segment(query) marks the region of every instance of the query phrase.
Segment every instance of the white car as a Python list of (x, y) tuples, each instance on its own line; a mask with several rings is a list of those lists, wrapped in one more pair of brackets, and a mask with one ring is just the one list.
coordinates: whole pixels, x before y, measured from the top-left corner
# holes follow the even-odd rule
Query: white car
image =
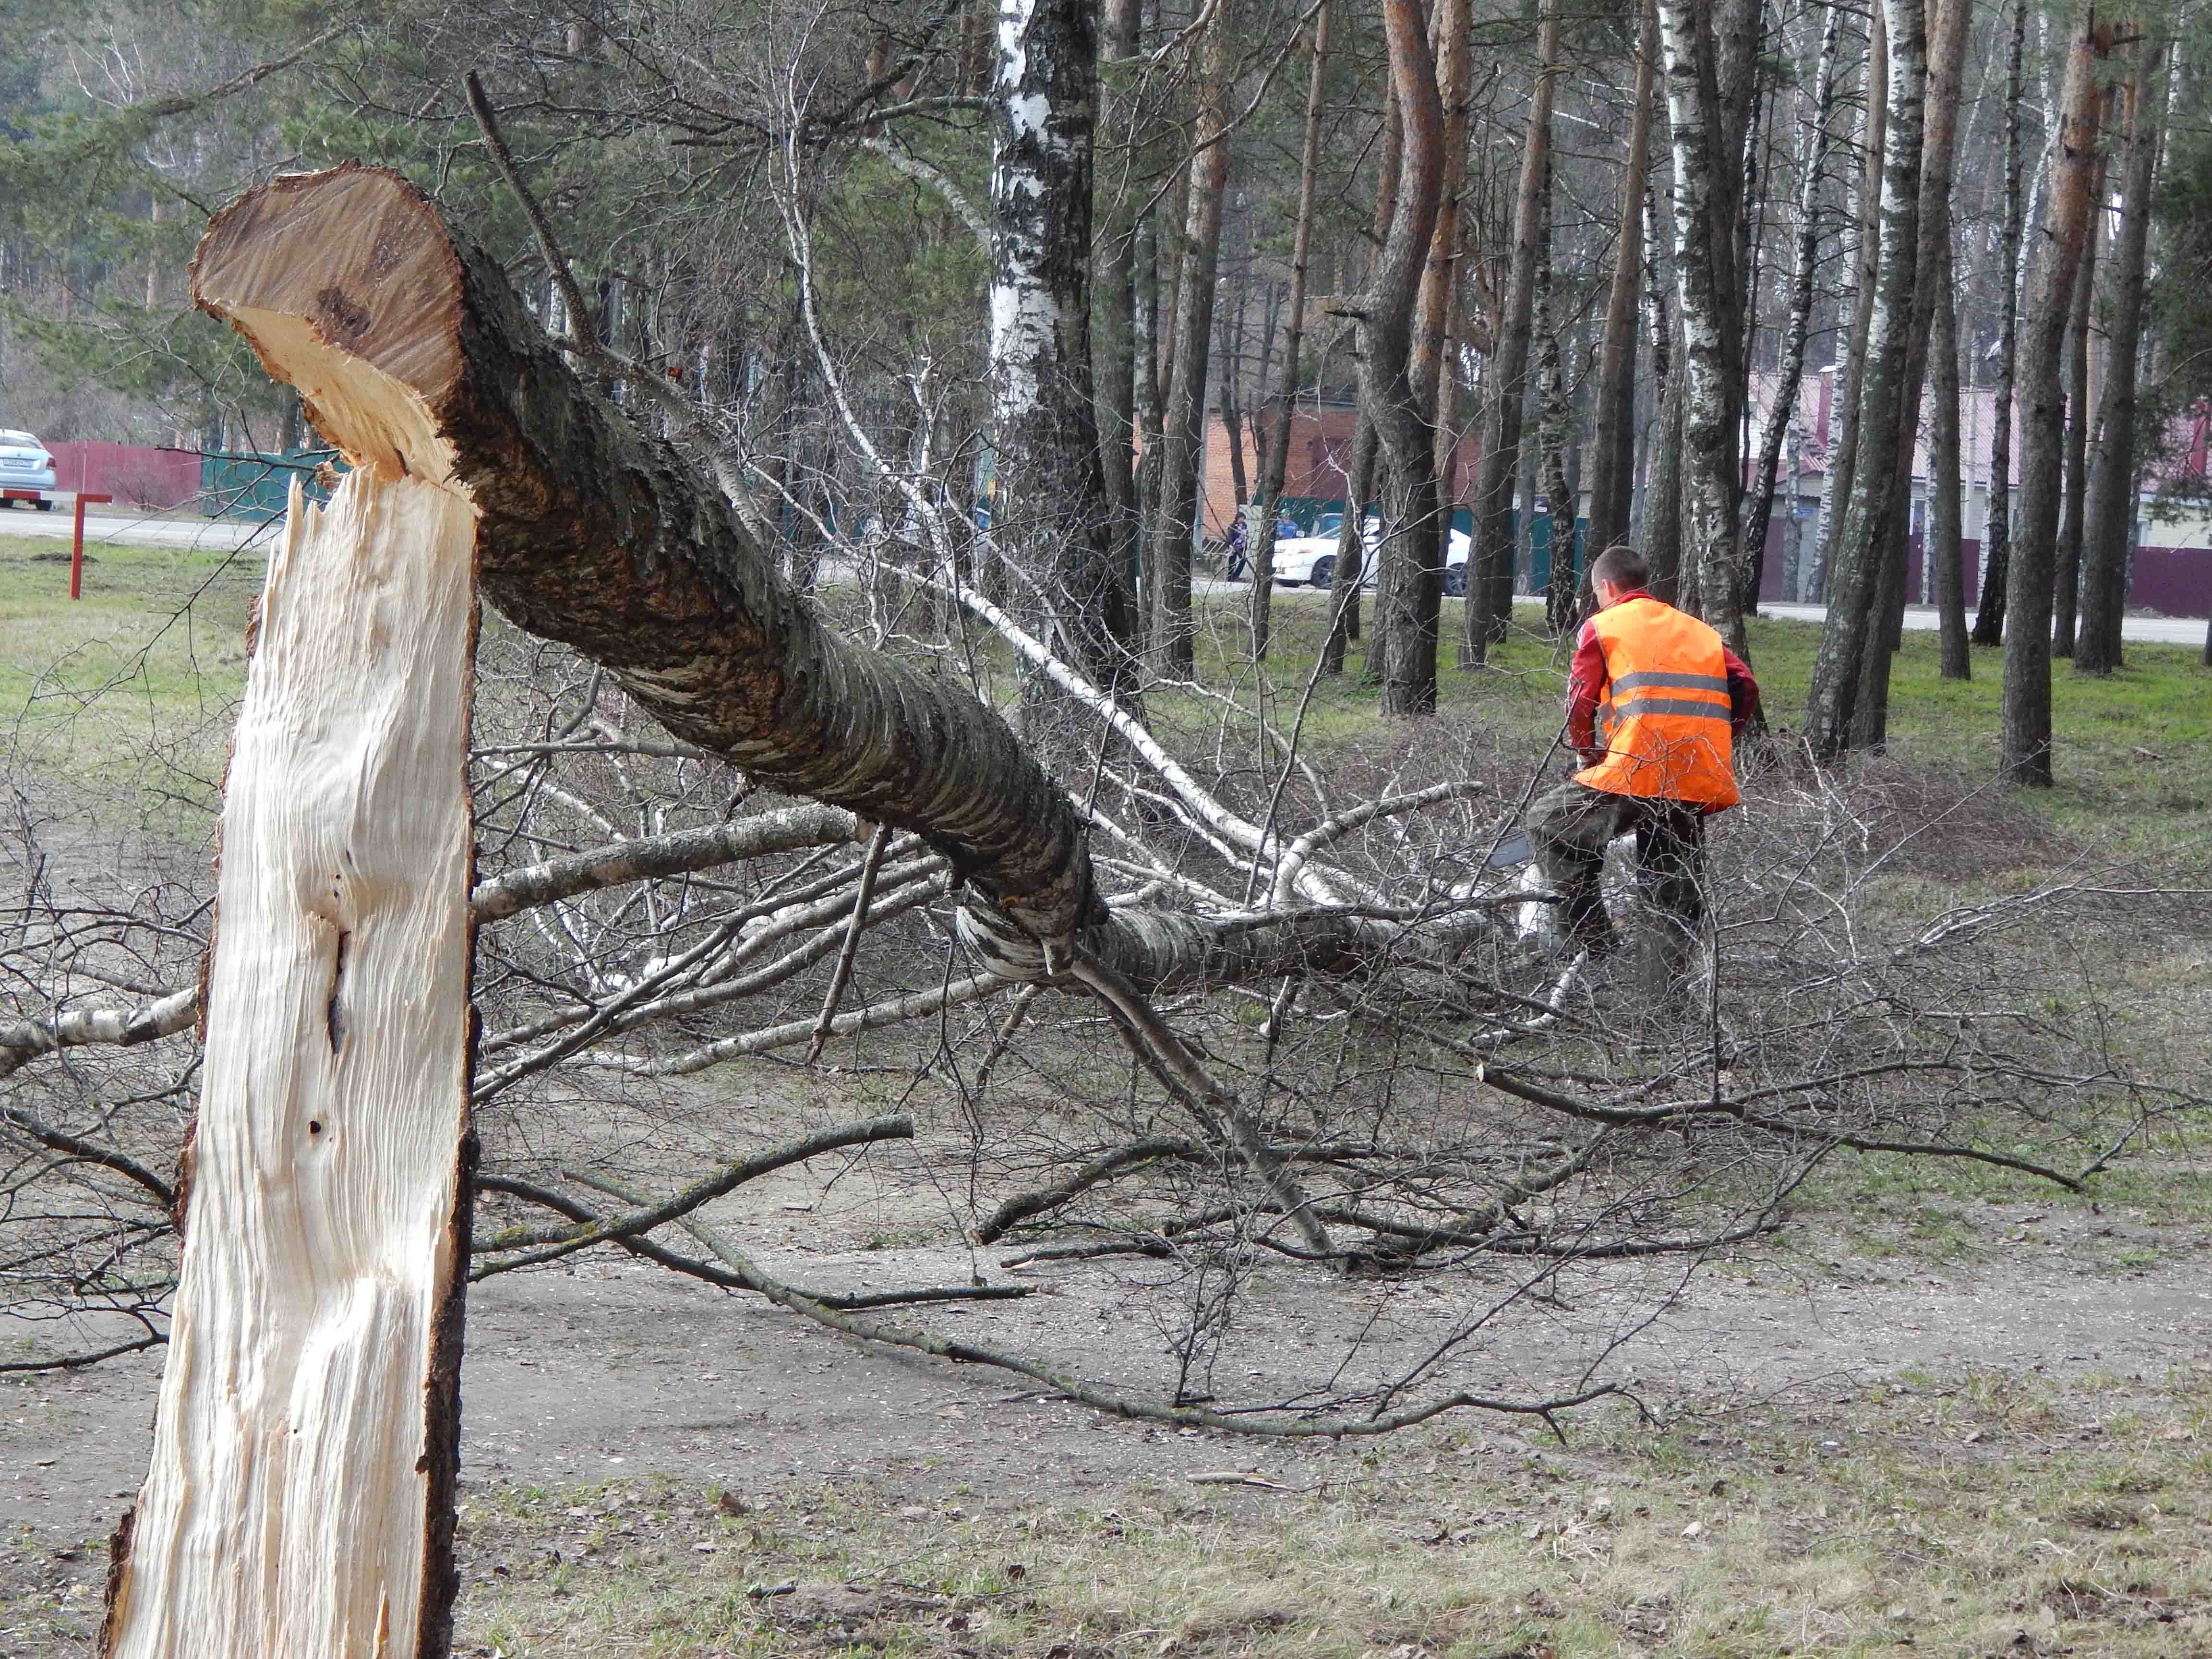
[(8, 505), (17, 500), (29, 500), (40, 510), (52, 511), (54, 505), (50, 494), (58, 485), (54, 459), (36, 437), (27, 432), (0, 428), (0, 505)]
[[(1342, 514), (1332, 513), (1320, 515), (1310, 535), (1276, 542), (1271, 569), (1273, 580), (1279, 585), (1326, 587), (1333, 583)], [(1454, 595), (1464, 592), (1469, 542), (1466, 532), (1455, 529), (1450, 532), (1444, 578), (1444, 592)], [(1372, 556), (1383, 535), (1381, 520), (1370, 514), (1363, 525), (1363, 541), (1369, 556), (1364, 561), (1361, 586), (1372, 586), (1376, 562)]]

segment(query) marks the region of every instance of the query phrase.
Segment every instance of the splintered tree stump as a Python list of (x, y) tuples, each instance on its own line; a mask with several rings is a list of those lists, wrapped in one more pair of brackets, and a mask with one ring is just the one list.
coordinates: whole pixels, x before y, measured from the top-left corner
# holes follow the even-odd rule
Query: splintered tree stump
[[(447, 1654), (451, 1643), (453, 1495), (473, 1147), (468, 1122), (472, 815), (466, 772), (475, 619), (476, 508), (452, 475), (414, 391), (307, 325), (270, 318), (255, 343), (303, 393), (356, 466), (325, 507), (306, 506), (295, 484), (283, 544), (272, 559), (224, 792), (216, 936), (206, 971), (204, 1062), (178, 1288), (149, 1475), (116, 1542), (103, 1650), (117, 1659), (381, 1659)], [(325, 287), (331, 319), (363, 331), (419, 294)], [(195, 274), (204, 295), (226, 271), (204, 264)]]

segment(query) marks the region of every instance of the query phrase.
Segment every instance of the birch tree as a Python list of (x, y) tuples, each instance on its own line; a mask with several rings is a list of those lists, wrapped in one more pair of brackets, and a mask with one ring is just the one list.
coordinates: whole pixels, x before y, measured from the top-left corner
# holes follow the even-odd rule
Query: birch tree
[(1735, 514), (1739, 344), (1731, 330), (1735, 224), (1729, 209), (1733, 155), (1721, 146), (1727, 126), (1718, 82), (1714, 21), (1706, 8), (1684, 0), (1660, 0), (1659, 27), (1673, 146), (1677, 299), (1683, 331), (1682, 459), (1685, 568), (1695, 575), (1698, 611), (1735, 650), (1744, 649)]
[[(1093, 9), (1079, 0), (1005, 0), (999, 11), (993, 94), (992, 270), (989, 305), (992, 417), (1000, 481), (991, 538), (1023, 582), (1016, 605), (1030, 626), (1112, 696), (1134, 690), (1133, 601), (1103, 477), (1092, 379), (1090, 293), (1094, 130), (1098, 99), (1097, 39)], [(1057, 701), (1045, 681), (1032, 679), (1041, 704)]]
[(1598, 382), (1594, 401), (1590, 449), (1589, 544), (1594, 553), (1628, 540), (1636, 448), (1635, 393), (1639, 295), (1644, 262), (1643, 215), (1650, 166), (1651, 109), (1657, 52), (1656, 0), (1640, 4), (1635, 75), (1618, 209), (1615, 253), (1598, 357)]
[(1883, 163), (1880, 246), (1864, 380), (1858, 398), (1856, 462), (1829, 577), (1828, 608), (1815, 664), (1804, 731), (1815, 753), (1828, 759), (1850, 748), (1869, 656), (1885, 649), (1876, 605), (1884, 548), (1879, 533), (1891, 505), (1900, 449), (1909, 448), (1911, 435), (1902, 425), (1917, 246), (1925, 58), (1925, 13), (1918, 0), (1884, 0), (1889, 105)]

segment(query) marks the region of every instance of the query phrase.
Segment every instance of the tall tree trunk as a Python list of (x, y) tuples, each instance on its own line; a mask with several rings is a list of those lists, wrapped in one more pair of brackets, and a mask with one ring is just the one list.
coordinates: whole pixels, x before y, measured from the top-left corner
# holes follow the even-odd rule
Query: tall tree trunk
[(1740, 131), (1726, 112), (1711, 13), (1697, 0), (1660, 0), (1660, 33), (1673, 147), (1677, 300), (1685, 339), (1681, 408), (1685, 574), (1694, 572), (1701, 615), (1738, 651), (1745, 649), (1735, 516), (1737, 431), (1741, 367), (1741, 311), (1733, 255), (1738, 234), (1733, 209), (1740, 179), (1740, 152), (1723, 144), (1728, 136)]
[[(1441, 114), (1436, 222), (1425, 254), (1414, 310), (1407, 381), (1426, 439), (1408, 463), (1390, 446), (1395, 501), (1420, 504), (1408, 523), (1392, 523), (1380, 556), (1375, 627), (1388, 663), (1405, 657), (1403, 673), (1386, 670), (1386, 703), (1404, 701), (1406, 713), (1432, 706), (1445, 546), (1449, 534), (1449, 421), (1436, 417), (1452, 402), (1452, 369), (1447, 356), (1457, 270), (1468, 117), (1468, 94), (1471, 68), (1469, 0), (1437, 0), (1434, 8), (1435, 68)], [(1401, 465), (1411, 465), (1423, 476), (1400, 479), (1394, 477)], [(1407, 689), (1394, 693), (1388, 689), (1401, 678)]]
[[(993, 266), (989, 299), (992, 416), (998, 483), (991, 526), (993, 544), (1016, 573), (1016, 614), (1095, 684), (1118, 697), (1134, 688), (1133, 605), (1103, 474), (1093, 391), (1090, 321), (1093, 130), (1099, 77), (1093, 9), (1086, 0), (1029, 0), (1023, 11), (1001, 10), (994, 90)], [(1064, 696), (1039, 673), (1024, 681), (1025, 701), (1036, 710), (1060, 705)]]
[(2103, 169), (2101, 157), (2092, 193), (2099, 207), (2092, 210), (2068, 323), (2064, 374), (2067, 417), (2063, 448), (2064, 478), (2060, 526), (2055, 552), (2056, 565), (2052, 621), (2053, 655), (2061, 658), (2072, 658), (2083, 543), (2091, 429), (2094, 415), (2091, 393), (2091, 331), (2103, 214)]
[(1483, 665), (1489, 643), (1501, 637), (1510, 613), (1516, 549), (1514, 505), (1541, 228), (1548, 221), (1547, 204), (1555, 75), (1559, 65), (1560, 0), (1543, 0), (1535, 81), (1533, 84), (1513, 219), (1513, 251), (1486, 378), (1488, 404), (1473, 508), (1462, 666)]
[[(1324, 672), (1340, 675), (1347, 642), (1361, 637), (1360, 585), (1365, 556), (1362, 527), (1372, 494), (1379, 443), (1374, 424), (1363, 409), (1357, 417), (1346, 473), (1346, 484), (1329, 601), (1329, 628), (1322, 654)], [(1373, 659), (1368, 678), (1379, 681), (1382, 665), (1377, 652)]]
[(1102, 16), (1101, 123), (1107, 143), (1123, 158), (1099, 184), (1099, 221), (1095, 231), (1092, 328), (1094, 383), (1103, 487), (1115, 560), (1127, 575), (1134, 562), (1134, 538), (1139, 514), (1135, 472), (1136, 339), (1134, 336), (1136, 105), (1131, 64), (1138, 51), (1141, 0), (1103, 0)]
[(1620, 198), (1615, 262), (1608, 292), (1591, 427), (1588, 545), (1595, 552), (1628, 540), (1634, 464), (1638, 291), (1644, 268), (1643, 210), (1649, 173), (1650, 128), (1657, 50), (1656, 0), (1645, 0), (1641, 7), (1636, 76)]
[(1879, 534), (1891, 502), (1899, 451), (1912, 441), (1903, 422), (1918, 244), (1925, 54), (1925, 15), (1920, 0), (1883, 0), (1891, 96), (1882, 181), (1879, 259), (1865, 376), (1858, 407), (1856, 459), (1830, 576), (1828, 608), (1814, 666), (1805, 729), (1815, 755), (1832, 759), (1852, 745), (1855, 714), (1869, 658), (1883, 648), (1876, 604), (1884, 550)]
[(1843, 362), (1835, 378), (1826, 485), (1823, 499), (1812, 588), (1817, 599), (1827, 597), (1856, 472), (1859, 404), (1864, 380), (1879, 270), (1882, 168), (1888, 122), (1889, 88), (1886, 24), (1880, 5), (1871, 8), (1866, 73), (1859, 124), (1862, 168), (1855, 185), (1856, 212), (1847, 216), (1849, 250), (1845, 258), (1851, 301), (1850, 332)]
[(1940, 264), (1931, 348), (1931, 402), (1929, 495), (1923, 554), (1936, 584), (1939, 609), (1942, 678), (1963, 680), (1972, 678), (1964, 597), (1960, 370), (1952, 247), (1946, 246), (1936, 253)]
[(1656, 188), (1647, 188), (1644, 208), (1647, 279), (1648, 332), (1651, 350), (1654, 411), (1646, 457), (1642, 539), (1656, 596), (1672, 604), (1678, 595), (1681, 556), (1681, 451), (1683, 379), (1680, 372), (1679, 316), (1665, 298), (1670, 286), (1661, 280), (1660, 252), (1663, 245)]
[(1571, 406), (1566, 392), (1559, 328), (1554, 310), (1553, 260), (1547, 245), (1538, 292), (1536, 328), (1539, 343), (1539, 376), (1541, 398), (1539, 439), (1543, 492), (1548, 505), (1548, 569), (1545, 590), (1547, 629), (1556, 637), (1574, 626), (1577, 608), (1577, 576), (1575, 547), (1576, 503), (1566, 480), (1566, 452), (1571, 442)]
[(2027, 297), (2020, 376), (2022, 407), (2021, 512), (2008, 575), (2004, 653), (2002, 766), (2008, 778), (2024, 786), (2049, 787), (2052, 782), (2051, 704), (2051, 632), (2056, 543), (2063, 477), (2064, 336), (2089, 227), (2100, 167), (2098, 64), (2109, 48), (2109, 27), (2099, 22), (2094, 7), (2085, 6), (2070, 30), (2058, 141), (2052, 161), (2046, 227)]
[(1244, 416), (1238, 385), (1243, 373), (1244, 327), (1249, 299), (1249, 279), (1238, 282), (1235, 306), (1221, 311), (1218, 362), (1213, 376), (1218, 385), (1220, 417), (1228, 449), (1235, 508), (1240, 513), (1250, 496), (1243, 439)]
[(1225, 197), (1230, 84), (1236, 58), (1236, 23), (1225, 0), (1209, 23), (1201, 54), (1198, 114), (1193, 132), (1196, 151), (1190, 161), (1188, 203), (1178, 279), (1171, 378), (1164, 409), (1159, 502), (1150, 540), (1151, 599), (1147, 647), (1155, 672), (1186, 679), (1194, 672), (1191, 580), (1212, 320)]
[(2002, 642), (2010, 556), (2012, 444), (2017, 358), (2018, 301), (2024, 216), (2021, 106), (2023, 91), (2022, 64), (2028, 0), (2016, 0), (2010, 50), (2006, 109), (2005, 206), (1998, 260), (2000, 318), (1990, 478), (1987, 489), (1983, 572), (1971, 642), (1985, 647)]
[[(1427, 254), (1437, 231), (1443, 175), (1443, 113), (1419, 0), (1383, 0), (1384, 21), (1404, 137), (1394, 215), (1358, 317), (1361, 398), (1370, 410), (1388, 465), (1386, 538), (1408, 537), (1416, 550), (1430, 535), (1438, 507), (1427, 409), (1415, 396), (1410, 378), (1415, 303)], [(1385, 713), (1402, 716), (1433, 712), (1437, 690), (1433, 623), (1424, 635), (1420, 619), (1435, 617), (1442, 572), (1431, 562), (1401, 556), (1396, 578), (1378, 598), (1376, 629), (1387, 639), (1382, 700)], [(1378, 556), (1388, 562), (1395, 556), (1387, 544)]]
[(1331, 6), (1323, 0), (1316, 21), (1302, 146), (1298, 210), (1293, 240), (1291, 286), (1281, 365), (1259, 489), (1259, 520), (1249, 539), (1251, 559), (1250, 626), (1254, 661), (1265, 661), (1271, 645), (1272, 562), (1301, 368), (1310, 257), (1315, 218), (1324, 84), (1328, 57)]
[(1924, 114), (1914, 298), (1905, 370), (1902, 432), (1888, 504), (1879, 534), (1881, 558), (1874, 608), (1881, 642), (1865, 657), (1855, 708), (1852, 741), (1858, 748), (1876, 749), (1885, 742), (1893, 653), (1900, 647), (1909, 565), (1913, 465), (1939, 279), (1948, 283), (1953, 267), (1952, 204), (1958, 116), (1974, 0), (1943, 0), (1929, 15), (1929, 48), (1924, 63)]
[(2150, 38), (2138, 48), (2142, 56), (2125, 93), (2128, 110), (2123, 219), (2110, 265), (2107, 356), (2096, 463), (2090, 486), (2075, 672), (2104, 676), (2120, 667), (2137, 471), (2138, 380), (2144, 307), (2148, 239), (2171, 81), (2170, 55), (2163, 40)]
[[(1774, 502), (1778, 467), (1795, 426), (1815, 289), (1820, 230), (1818, 206), (1838, 53), (1843, 6), (1831, 3), (1820, 36), (1811, 119), (1800, 125), (1798, 217), (1788, 317), (1776, 386), (1768, 414), (1742, 538), (1747, 570), (1759, 569)], [(1758, 598), (1755, 589), (1741, 595), (1740, 605), (1748, 610)], [(1796, 515), (1796, 478), (1790, 479), (1790, 515)]]

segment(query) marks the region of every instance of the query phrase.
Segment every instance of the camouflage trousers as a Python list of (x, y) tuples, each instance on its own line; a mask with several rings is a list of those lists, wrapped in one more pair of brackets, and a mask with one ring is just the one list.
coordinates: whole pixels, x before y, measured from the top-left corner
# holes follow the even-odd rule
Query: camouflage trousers
[(1600, 957), (1616, 948), (1620, 941), (1602, 899), (1601, 878), (1607, 847), (1615, 837), (1634, 831), (1638, 892), (1658, 924), (1668, 965), (1678, 974), (1701, 933), (1704, 917), (1704, 813), (1683, 803), (1603, 792), (1570, 780), (1543, 793), (1532, 803), (1528, 819), (1531, 848), (1549, 885), (1564, 897), (1556, 912), (1566, 943)]

